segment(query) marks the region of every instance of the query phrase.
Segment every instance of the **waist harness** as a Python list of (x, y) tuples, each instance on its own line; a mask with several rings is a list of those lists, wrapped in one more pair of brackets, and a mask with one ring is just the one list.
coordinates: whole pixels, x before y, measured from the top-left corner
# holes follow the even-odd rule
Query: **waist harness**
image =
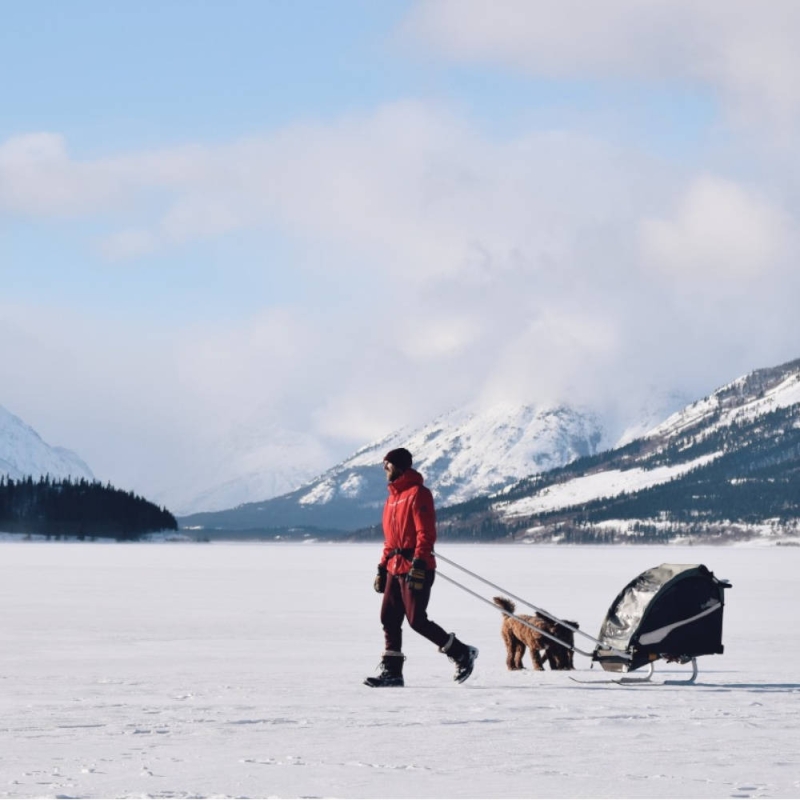
[(405, 559), (409, 561), (413, 559), (414, 553), (414, 548), (399, 549), (401, 548), (396, 548), (388, 553), (389, 558), (400, 555)]

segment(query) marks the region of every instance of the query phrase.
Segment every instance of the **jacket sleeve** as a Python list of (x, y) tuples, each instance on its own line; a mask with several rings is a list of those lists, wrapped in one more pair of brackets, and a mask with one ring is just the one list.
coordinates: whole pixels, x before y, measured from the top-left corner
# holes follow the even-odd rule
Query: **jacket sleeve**
[(412, 516), (416, 534), (416, 543), (414, 557), (424, 559), (431, 569), (435, 563), (432, 553), (436, 539), (436, 519), (432, 493), (425, 487), (421, 487), (417, 493), (412, 505)]

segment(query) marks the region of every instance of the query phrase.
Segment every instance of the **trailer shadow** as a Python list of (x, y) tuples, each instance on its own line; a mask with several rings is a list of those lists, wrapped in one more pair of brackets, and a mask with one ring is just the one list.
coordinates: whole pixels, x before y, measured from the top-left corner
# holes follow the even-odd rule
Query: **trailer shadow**
[(697, 682), (693, 683), (667, 682), (657, 680), (626, 683), (620, 683), (616, 681), (596, 681), (586, 680), (568, 686), (561, 684), (559, 688), (572, 688), (580, 690), (593, 689), (608, 690), (612, 688), (644, 691), (648, 689), (681, 690), (694, 692), (727, 693), (738, 691), (757, 693), (800, 693), (800, 683), (742, 683), (718, 684)]
[(800, 683), (732, 683), (720, 684), (696, 683), (695, 688), (714, 692), (747, 691), (761, 693), (788, 692), (786, 693), (800, 692)]

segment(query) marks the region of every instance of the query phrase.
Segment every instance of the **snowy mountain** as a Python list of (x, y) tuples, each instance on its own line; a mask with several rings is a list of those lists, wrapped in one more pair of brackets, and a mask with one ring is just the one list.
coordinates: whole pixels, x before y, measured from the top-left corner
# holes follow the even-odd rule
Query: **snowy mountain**
[(520, 482), (487, 499), (447, 510), (439, 529), (455, 533), (534, 540), (587, 541), (616, 541), (621, 538), (666, 541), (688, 536), (726, 540), (767, 534), (778, 537), (797, 534), (800, 526), (800, 359), (778, 367), (759, 370), (740, 378), (674, 414), (642, 436), (621, 447)]
[[(537, 410), (530, 406), (497, 405), (487, 410), (473, 406), (451, 411), (420, 430), (407, 428), (366, 447), (342, 465), (341, 454), (334, 454), (309, 433), (284, 428), (279, 420), (270, 419), (270, 409), (262, 408), (248, 420), (239, 422), (210, 441), (199, 442), (192, 468), (185, 469), (171, 481), (163, 481), (152, 497), (181, 516), (220, 511), (278, 498), (308, 484), (316, 485), (323, 472), (332, 472), (318, 489), (319, 498), (338, 496), (336, 469), (371, 465), (366, 460), (375, 457), (378, 462), (387, 442), (412, 443), (415, 456), (425, 457), (426, 470), (436, 459), (438, 446), (455, 453), (459, 445), (447, 443), (447, 429), (457, 436), (463, 424), (465, 437), (483, 450), (485, 457), (473, 463), (468, 446), (436, 484), (440, 502), (453, 503), (503, 486), (528, 474), (532, 462), (537, 469), (548, 469), (585, 452), (551, 440), (558, 417), (558, 407), (543, 409), (538, 431), (531, 429), (515, 444), (516, 429), (527, 430)], [(635, 409), (608, 414), (593, 425), (604, 432), (602, 446), (629, 441), (665, 419), (667, 415), (684, 406), (690, 398), (651, 387)], [(344, 487), (340, 496), (353, 501), (351, 486)], [(384, 498), (385, 491), (380, 474), (379, 498)], [(540, 440), (529, 453), (527, 449), (536, 436)], [(435, 439), (431, 448), (425, 443), (432, 435)]]
[(28, 476), (38, 477), (48, 475), (52, 478), (61, 479), (67, 477), (93, 479), (94, 477), (88, 466), (72, 451), (59, 447), (53, 447), (44, 442), (35, 430), (0, 405), (0, 474), (16, 480)]
[(361, 449), (348, 459), (292, 492), (276, 498), (212, 514), (194, 514), (180, 519), (182, 527), (230, 530), (274, 530), (303, 527), (331, 530), (351, 530), (378, 522), (386, 495), (385, 479), (381, 466), (382, 457), (389, 450), (403, 445), (414, 454), (414, 466), (424, 475), (426, 483), (433, 491), (440, 507), (494, 492), (525, 476), (563, 465), (575, 459), (596, 453), (601, 446), (608, 445), (601, 421), (590, 411), (563, 406), (547, 407), (497, 405), (487, 409), (472, 407), (449, 411), (418, 430), (402, 429)]

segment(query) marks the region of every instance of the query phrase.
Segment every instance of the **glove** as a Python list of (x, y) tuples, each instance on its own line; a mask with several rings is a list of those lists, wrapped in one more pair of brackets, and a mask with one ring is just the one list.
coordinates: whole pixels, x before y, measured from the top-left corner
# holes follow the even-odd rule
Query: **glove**
[(385, 589), (387, 577), (387, 571), (386, 567), (382, 565), (378, 565), (377, 572), (373, 585), (375, 592), (382, 594)]
[(409, 588), (414, 592), (419, 592), (424, 588), (427, 572), (426, 562), (422, 559), (416, 557), (412, 562), (412, 566), (406, 578)]

